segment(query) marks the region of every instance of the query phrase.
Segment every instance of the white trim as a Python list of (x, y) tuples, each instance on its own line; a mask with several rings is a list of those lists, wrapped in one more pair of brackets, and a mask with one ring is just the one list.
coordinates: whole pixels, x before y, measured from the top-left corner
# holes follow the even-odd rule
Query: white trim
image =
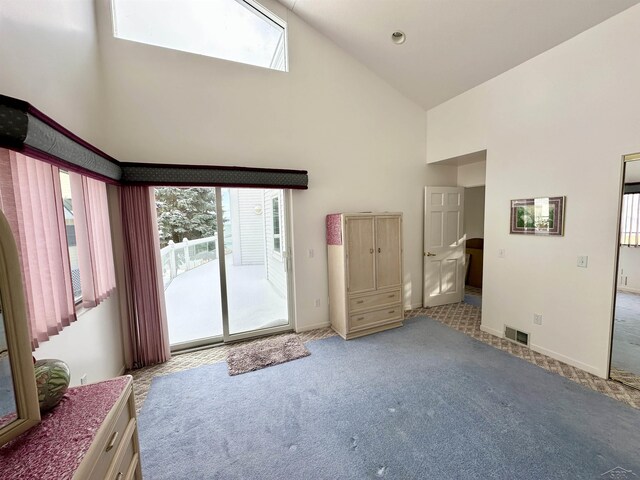
[[(530, 343), (529, 348), (534, 351), (580, 369), (604, 379), (608, 378), (607, 374), (596, 367), (579, 361), (543, 347)], [(481, 324), (480, 330), (500, 338), (504, 338), (503, 333)], [(525, 347), (527, 346), (523, 345), (521, 346)]]
[(604, 379), (608, 379), (608, 375), (597, 367), (590, 365), (584, 363), (556, 352), (534, 344), (530, 344), (530, 348), (535, 351), (580, 369)]
[(304, 327), (295, 329), (296, 333), (298, 333), (324, 328), (332, 326), (331, 325), (329, 321), (324, 321), (326, 322), (321, 322), (309, 325), (305, 325)]
[(624, 286), (622, 287), (618, 286), (620, 287), (617, 287), (617, 290), (631, 293), (640, 294), (640, 289), (637, 289)]
[(494, 329), (481, 324), (480, 326), (480, 330), (486, 333), (488, 333), (495, 336), (500, 338), (504, 338), (503, 332)]

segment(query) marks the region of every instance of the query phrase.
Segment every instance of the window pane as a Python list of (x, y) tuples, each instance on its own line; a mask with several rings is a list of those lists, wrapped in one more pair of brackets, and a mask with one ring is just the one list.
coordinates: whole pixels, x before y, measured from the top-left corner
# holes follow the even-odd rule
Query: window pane
[(77, 303), (82, 300), (82, 294), (80, 274), (78, 259), (76, 235), (75, 230), (75, 225), (73, 213), (73, 204), (72, 200), (70, 178), (68, 172), (60, 171), (60, 178), (64, 212), (65, 224), (71, 271), (74, 300)]
[(285, 34), (284, 22), (266, 16), (244, 0), (112, 0), (114, 24), (114, 35), (119, 38), (258, 66), (279, 70), (286, 71)]

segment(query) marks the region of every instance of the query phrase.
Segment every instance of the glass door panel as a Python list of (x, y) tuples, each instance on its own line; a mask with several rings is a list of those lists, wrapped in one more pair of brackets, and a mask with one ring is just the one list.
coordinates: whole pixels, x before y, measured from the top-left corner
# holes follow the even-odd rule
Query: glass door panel
[(157, 187), (155, 191), (167, 314), (170, 345), (175, 349), (186, 348), (221, 341), (223, 333), (220, 263), (218, 252), (218, 228), (216, 210), (216, 188), (195, 188)]
[(288, 309), (288, 244), (284, 203), (284, 190), (274, 189), (222, 188), (222, 201), (224, 225), (225, 266), (228, 330), (230, 336), (251, 332), (257, 332), (290, 325)]

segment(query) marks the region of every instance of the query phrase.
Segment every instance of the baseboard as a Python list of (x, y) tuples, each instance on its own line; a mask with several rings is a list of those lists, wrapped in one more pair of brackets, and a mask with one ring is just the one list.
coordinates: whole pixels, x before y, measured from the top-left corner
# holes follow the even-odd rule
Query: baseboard
[(498, 337), (503, 338), (504, 336), (502, 331), (496, 330), (494, 329), (481, 324), (480, 329), (482, 331)]
[(126, 371), (126, 367), (124, 366), (123, 365), (118, 374), (118, 376), (120, 376), (124, 375)]
[(405, 305), (403, 307), (405, 311), (409, 310), (413, 310), (416, 309), (423, 308), (423, 306), (421, 302), (414, 304), (410, 304), (409, 306)]
[[(529, 348), (534, 351), (585, 371), (601, 378), (607, 379), (608, 375), (596, 367), (581, 362), (556, 352), (534, 344), (530, 344)], [(481, 325), (479, 330), (491, 334), (500, 338), (505, 338), (502, 332), (486, 326)]]
[(640, 294), (640, 289), (631, 288), (624, 286), (622, 287), (617, 287), (617, 290), (624, 291), (622, 292), (627, 292), (631, 293)]
[(530, 344), (530, 348), (535, 351), (580, 369), (592, 374), (600, 378), (607, 379), (608, 375), (604, 373), (599, 369), (595, 366), (589, 365), (559, 353), (534, 344)]
[(326, 321), (328, 322), (320, 322), (315, 324), (307, 325), (306, 325), (301, 328), (296, 327), (295, 331), (298, 333), (304, 332), (312, 330), (330, 327), (330, 322)]

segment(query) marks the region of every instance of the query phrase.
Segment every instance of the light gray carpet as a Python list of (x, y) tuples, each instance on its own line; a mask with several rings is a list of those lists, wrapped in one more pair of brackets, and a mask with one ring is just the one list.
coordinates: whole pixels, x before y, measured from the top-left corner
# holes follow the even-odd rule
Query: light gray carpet
[(237, 375), (284, 363), (308, 356), (310, 353), (297, 335), (293, 334), (269, 338), (256, 342), (232, 347), (227, 354), (227, 362), (229, 375)]
[(143, 474), (148, 479), (360, 479), (373, 478), (416, 479), (600, 479), (602, 474), (618, 466), (640, 474), (640, 412), (552, 373), (475, 340), (428, 318), (408, 319), (404, 327), (346, 342), (337, 336), (309, 343), (310, 357), (230, 378), (223, 363), (155, 378), (139, 419)]
[(612, 349), (612, 366), (640, 376), (640, 295), (631, 293), (618, 291), (616, 297), (615, 319), (614, 326), (614, 333)]

